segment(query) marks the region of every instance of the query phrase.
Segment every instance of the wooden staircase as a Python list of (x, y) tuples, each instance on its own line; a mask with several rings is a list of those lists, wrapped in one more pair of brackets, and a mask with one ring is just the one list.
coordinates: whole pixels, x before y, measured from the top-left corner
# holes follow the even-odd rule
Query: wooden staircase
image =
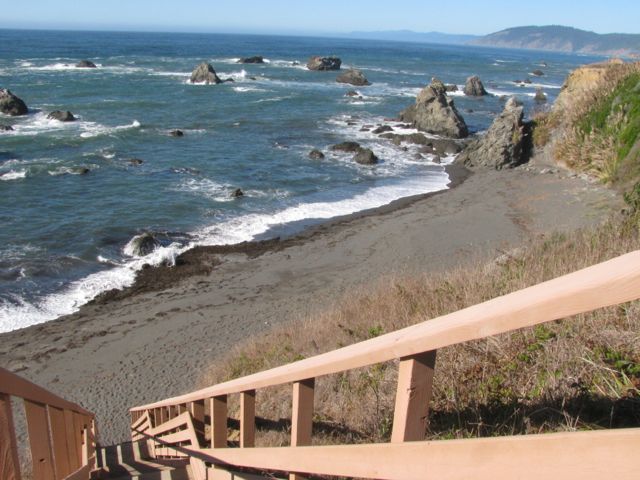
[(97, 452), (97, 462), (100, 470), (95, 476), (99, 479), (130, 480), (191, 480), (189, 473), (188, 461), (183, 460), (159, 463), (150, 459), (146, 449), (146, 442), (127, 442), (122, 444), (99, 448)]

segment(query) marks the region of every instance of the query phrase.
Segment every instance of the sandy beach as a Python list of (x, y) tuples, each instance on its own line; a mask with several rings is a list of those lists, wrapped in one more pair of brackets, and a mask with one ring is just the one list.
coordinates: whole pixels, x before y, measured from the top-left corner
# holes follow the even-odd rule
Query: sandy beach
[(533, 165), (510, 170), (469, 173), (460, 167), (450, 168), (451, 186), (447, 191), (421, 197), (401, 200), (385, 208), (331, 221), (291, 239), (226, 249), (204, 248), (188, 253), (184, 265), (169, 270), (165, 268), (143, 270), (141, 282), (128, 291), (107, 295), (70, 316), (55, 321), (0, 335), (0, 364), (97, 413), (103, 443), (108, 444), (128, 438), (128, 408), (195, 389), (204, 370), (235, 345), (278, 324), (304, 318), (321, 309), (327, 308), (354, 289), (363, 288), (383, 275), (398, 275), (436, 271), (498, 256), (532, 237), (558, 230), (570, 230), (597, 223), (622, 206), (621, 198), (611, 190), (564, 172), (544, 173), (545, 165)]

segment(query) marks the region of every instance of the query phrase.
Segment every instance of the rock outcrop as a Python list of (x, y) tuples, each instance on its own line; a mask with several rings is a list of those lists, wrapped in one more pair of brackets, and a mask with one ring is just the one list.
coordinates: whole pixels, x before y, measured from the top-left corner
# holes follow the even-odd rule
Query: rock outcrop
[(535, 102), (540, 104), (548, 102), (547, 101), (547, 96), (541, 88), (537, 88), (535, 93), (534, 100)]
[(0, 132), (5, 131), (12, 131), (14, 130), (12, 126), (2, 125), (0, 125)]
[(531, 72), (534, 76), (544, 76), (544, 72), (543, 71), (539, 69), (536, 69)]
[(336, 57), (329, 57), (315, 56), (310, 58), (307, 64), (307, 68), (310, 70), (319, 71), (323, 71), (340, 70), (342, 62), (340, 58)]
[(476, 75), (470, 77), (466, 79), (464, 90), (464, 94), (468, 96), (483, 96), (487, 94), (487, 93), (480, 78)]
[(260, 56), (253, 56), (249, 57), (243, 57), (238, 60), (237, 63), (244, 64), (261, 64), (265, 63), (264, 61), (264, 57)]
[(231, 198), (240, 198), (244, 196), (244, 192), (239, 188), (236, 188), (231, 194)]
[(47, 119), (60, 121), (61, 122), (72, 122), (76, 120), (76, 117), (71, 113), (73, 112), (67, 111), (55, 110), (47, 115)]
[(515, 167), (524, 161), (525, 141), (527, 134), (527, 127), (523, 122), (523, 106), (513, 96), (507, 102), (502, 113), (497, 117), (485, 135), (473, 141), (458, 157), (455, 161), (470, 167), (476, 167), (480, 166), (499, 169)]
[(28, 109), (24, 101), (18, 97), (13, 94), (10, 90), (6, 89), (0, 89), (0, 112), (1, 112), (7, 115), (16, 116), (24, 115), (28, 113)]
[(82, 60), (76, 64), (76, 68), (97, 68), (97, 66), (92, 62), (88, 60)]
[(350, 84), (356, 86), (367, 86), (371, 84), (365, 76), (360, 70), (356, 69), (350, 69), (340, 75), (336, 78), (336, 82), (341, 83)]
[(194, 69), (189, 82), (194, 83), (219, 84), (223, 82), (217, 75), (212, 65), (206, 62), (203, 62)]
[(462, 138), (468, 136), (468, 129), (462, 117), (457, 110), (452, 99), (447, 97), (445, 89), (441, 87), (442, 82), (436, 82), (435, 85), (430, 85), (426, 87), (418, 94), (415, 105), (410, 106), (400, 114), (400, 120), (409, 123), (414, 127), (420, 130), (427, 132), (454, 138)]
[(360, 148), (354, 156), (353, 159), (356, 163), (364, 165), (372, 165), (377, 164), (379, 160), (372, 150), (367, 148)]
[(141, 257), (151, 253), (161, 245), (157, 238), (152, 234), (147, 232), (133, 238), (126, 247), (125, 251), (128, 255)]
[(352, 141), (347, 141), (331, 146), (330, 149), (332, 151), (339, 151), (349, 153), (358, 152), (361, 147), (359, 143)]
[(184, 136), (184, 132), (181, 130), (179, 129), (169, 130), (169, 135), (175, 137), (182, 137)]
[(325, 156), (323, 152), (317, 149), (313, 149), (308, 153), (309, 158), (316, 160), (320, 160), (325, 158)]

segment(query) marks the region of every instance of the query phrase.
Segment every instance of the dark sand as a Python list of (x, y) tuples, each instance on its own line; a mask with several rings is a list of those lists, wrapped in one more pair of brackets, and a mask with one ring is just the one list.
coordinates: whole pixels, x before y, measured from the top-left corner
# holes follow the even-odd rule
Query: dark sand
[(343, 295), (384, 275), (437, 271), (477, 260), (493, 258), (534, 236), (557, 230), (569, 230), (600, 222), (622, 205), (619, 197), (610, 190), (566, 174), (540, 173), (542, 165), (506, 171), (483, 171), (466, 177), (459, 169), (452, 170), (452, 178), (463, 183), (443, 193), (400, 201), (389, 207), (323, 224), (294, 239), (222, 249), (199, 249), (187, 254), (182, 265), (170, 271), (148, 269), (137, 286), (121, 294), (107, 295), (73, 315), (49, 323), (0, 335), (0, 364), (97, 413), (103, 443), (107, 444), (128, 438), (128, 408), (192, 390), (197, 386), (203, 371), (235, 345), (278, 324), (301, 318), (332, 305)]

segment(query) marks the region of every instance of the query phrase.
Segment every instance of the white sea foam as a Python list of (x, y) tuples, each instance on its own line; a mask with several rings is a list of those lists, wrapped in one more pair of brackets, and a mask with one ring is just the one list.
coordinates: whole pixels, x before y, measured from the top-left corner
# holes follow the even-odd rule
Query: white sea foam
[(84, 132), (79, 135), (83, 138), (91, 138), (96, 137), (102, 135), (107, 135), (115, 133), (119, 131), (127, 130), (132, 129), (137, 129), (141, 127), (140, 121), (135, 120), (130, 124), (118, 126), (110, 127), (95, 123), (87, 122), (83, 127)]
[(185, 191), (200, 195), (218, 202), (224, 202), (233, 201), (232, 193), (234, 190), (233, 186), (221, 184), (206, 178), (188, 178), (175, 187), (175, 191)]
[(266, 90), (253, 86), (235, 86), (231, 88), (236, 92), (240, 93), (253, 92), (263, 92)]
[(27, 174), (27, 170), (11, 170), (9, 171), (4, 173), (0, 173), (0, 180), (5, 181), (17, 180), (26, 178)]

